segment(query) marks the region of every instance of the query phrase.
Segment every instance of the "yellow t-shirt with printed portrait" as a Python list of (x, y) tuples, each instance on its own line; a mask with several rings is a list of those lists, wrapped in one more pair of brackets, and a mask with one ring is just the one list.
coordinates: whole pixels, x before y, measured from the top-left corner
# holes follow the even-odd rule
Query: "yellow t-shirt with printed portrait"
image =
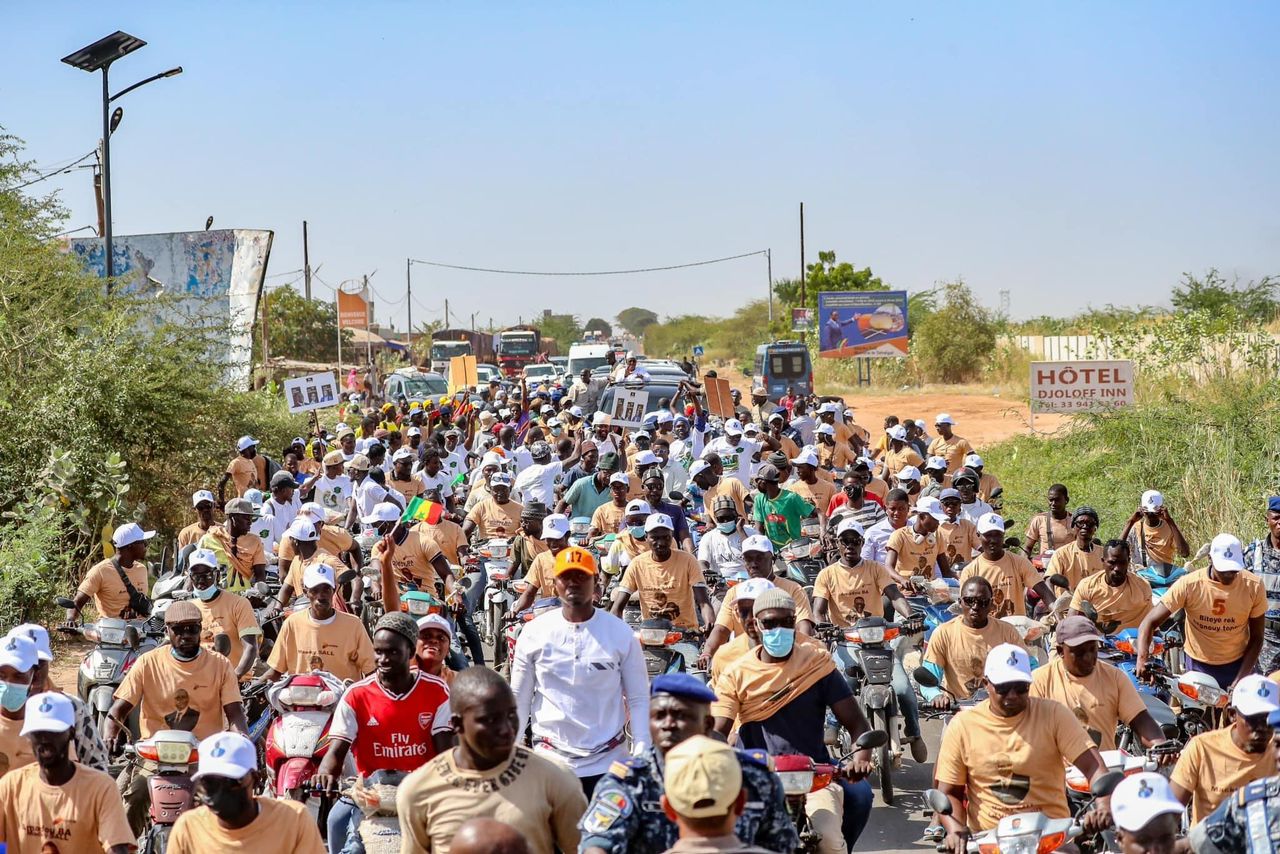
[(1050, 818), (1070, 818), (1065, 791), (1065, 766), (1094, 746), (1073, 714), (1062, 703), (1029, 697), (1026, 709), (1019, 715), (1006, 718), (992, 713), (989, 699), (958, 715), (944, 732), (934, 776), (939, 782), (966, 788), (968, 800), (967, 826), (974, 831), (992, 829), (1006, 816), (1023, 812), (1042, 812)]
[(908, 578), (914, 575), (921, 575), (931, 579), (941, 546), (937, 532), (927, 535), (921, 535), (916, 532), (913, 524), (909, 523), (891, 534), (885, 546), (898, 554), (898, 562), (894, 569), (899, 575)]
[(225, 827), (208, 807), (198, 806), (182, 814), (173, 829), (166, 848), (167, 854), (203, 854), (207, 852), (260, 852), (275, 851), (293, 854), (324, 854), (325, 848), (316, 825), (304, 804), (288, 800), (257, 798), (258, 814), (247, 826), (232, 829)]
[(1269, 744), (1260, 754), (1250, 754), (1239, 748), (1231, 738), (1232, 727), (1226, 727), (1195, 736), (1186, 744), (1170, 776), (1171, 781), (1192, 793), (1191, 810), (1191, 822), (1195, 823), (1205, 819), (1224, 799), (1250, 782), (1276, 774), (1275, 756)]
[(828, 604), (828, 615), (833, 624), (842, 627), (852, 625), (858, 618), (882, 613), (881, 600), (884, 589), (896, 583), (882, 564), (876, 561), (863, 559), (852, 569), (837, 561), (821, 570), (814, 582), (813, 597), (825, 599)]
[(938, 627), (931, 636), (922, 661), (937, 665), (943, 672), (942, 687), (955, 699), (966, 699), (982, 686), (986, 658), (991, 648), (1006, 643), (1024, 647), (1021, 637), (1012, 625), (990, 617), (981, 629), (968, 626), (960, 619), (949, 620)]
[(1082, 612), (1083, 602), (1089, 602), (1098, 614), (1099, 624), (1114, 621), (1120, 622), (1117, 629), (1138, 628), (1152, 606), (1152, 593), (1150, 585), (1146, 580), (1131, 572), (1126, 577), (1124, 584), (1118, 587), (1111, 587), (1107, 582), (1105, 572), (1088, 576), (1080, 582), (1073, 593), (1070, 610)]
[(693, 588), (705, 584), (701, 566), (693, 554), (674, 548), (666, 561), (659, 561), (651, 551), (640, 554), (629, 564), (620, 582), (620, 586), (634, 593), (639, 600), (644, 620), (659, 615), (666, 616), (676, 627), (684, 629), (698, 629), (698, 620)]
[(354, 615), (337, 612), (327, 622), (317, 623), (308, 609), (291, 614), (284, 622), (268, 661), (270, 667), (280, 673), (306, 673), (317, 669), (325, 671), (342, 680), (359, 680), (373, 671), (374, 665), (372, 642), (360, 619)]
[[(804, 620), (815, 622), (811, 603), (802, 585), (788, 578), (775, 577), (770, 579), (774, 586), (790, 595), (796, 605), (795, 617), (797, 624)], [(745, 630), (735, 605), (739, 586), (735, 585), (727, 591), (716, 619), (716, 625), (724, 626), (736, 636), (745, 634)]]
[(1063, 659), (1059, 658), (1033, 671), (1031, 696), (1060, 702), (1068, 709), (1084, 728), (1090, 739), (1102, 750), (1116, 749), (1115, 731), (1118, 723), (1130, 723), (1140, 713), (1146, 710), (1146, 706), (1132, 683), (1121, 670), (1100, 660), (1091, 674), (1086, 677), (1078, 677), (1068, 673)]
[(136, 839), (130, 828), (115, 779), (102, 772), (77, 763), (71, 779), (59, 787), (41, 780), (39, 765), (30, 764), (0, 778), (0, 838), (6, 845), (8, 854), (75, 854), (107, 850), (120, 845), (134, 846)]
[(1235, 581), (1228, 585), (1212, 580), (1207, 569), (1201, 569), (1183, 576), (1169, 589), (1161, 600), (1172, 613), (1185, 608), (1185, 653), (1196, 661), (1211, 664), (1225, 664), (1240, 660), (1249, 641), (1248, 620), (1265, 615), (1267, 608), (1266, 592), (1260, 579), (1249, 570), (1237, 571)]
[(955, 522), (941, 522), (938, 531), (941, 552), (953, 566), (958, 560), (969, 561), (981, 547), (981, 539), (973, 522), (960, 516)]
[(193, 661), (185, 662), (175, 659), (167, 644), (140, 655), (113, 696), (139, 708), (141, 736), (146, 739), (161, 729), (185, 730), (201, 739), (227, 728), (223, 706), (242, 700), (232, 662), (214, 651), (202, 650)]
[(983, 577), (991, 584), (993, 591), (993, 606), (991, 617), (997, 619), (1010, 615), (1025, 616), (1026, 589), (1031, 588), (1042, 579), (1026, 557), (1006, 551), (998, 561), (993, 561), (980, 554), (964, 568), (959, 580), (961, 589), (970, 578)]
[(1061, 574), (1069, 581), (1069, 589), (1073, 590), (1087, 577), (1104, 571), (1106, 567), (1102, 559), (1103, 547), (1096, 544), (1087, 552), (1080, 548), (1076, 542), (1071, 542), (1055, 550), (1046, 569), (1046, 575)]

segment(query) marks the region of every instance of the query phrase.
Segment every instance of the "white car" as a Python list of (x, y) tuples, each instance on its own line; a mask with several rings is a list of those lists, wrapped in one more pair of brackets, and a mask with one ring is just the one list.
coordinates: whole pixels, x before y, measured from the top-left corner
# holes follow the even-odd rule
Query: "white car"
[(526, 366), (523, 370), (523, 374), (526, 380), (531, 383), (536, 382), (553, 382), (559, 379), (560, 374), (558, 369), (554, 364), (548, 363), (539, 363)]

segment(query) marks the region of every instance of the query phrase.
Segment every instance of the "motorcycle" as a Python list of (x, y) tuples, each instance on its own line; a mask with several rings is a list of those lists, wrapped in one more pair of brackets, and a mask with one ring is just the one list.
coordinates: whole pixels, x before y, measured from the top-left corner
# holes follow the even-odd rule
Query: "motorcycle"
[(816, 521), (806, 520), (802, 525), (801, 536), (779, 549), (779, 559), (783, 565), (783, 574), (804, 587), (807, 595), (811, 597), (817, 576), (827, 564), (825, 547), (820, 536), (820, 527)]
[[(156, 647), (158, 639), (163, 637), (163, 630), (152, 629), (147, 621), (127, 621), (116, 618), (100, 617), (97, 622), (71, 626), (59, 626), (58, 630), (68, 634), (79, 634), (96, 645), (84, 657), (77, 672), (77, 694), (94, 712), (95, 723), (101, 733), (114, 698), (114, 694), (128, 671), (140, 655)], [(55, 602), (61, 607), (70, 608), (74, 605), (70, 599), (60, 597)], [(130, 717), (130, 729), (137, 734), (136, 710)]]
[[(773, 766), (781, 784), (788, 813), (797, 831), (799, 838), (799, 847), (795, 850), (804, 854), (817, 854), (821, 849), (822, 836), (811, 824), (805, 809), (805, 800), (808, 794), (819, 791), (830, 785), (839, 773), (839, 766), (829, 763), (816, 763), (810, 756), (802, 754), (785, 754), (772, 757)], [(881, 748), (889, 739), (883, 731), (871, 730), (860, 735), (853, 745), (853, 751)]]
[(182, 814), (195, 806), (194, 785), (191, 778), (198, 760), (198, 740), (190, 732), (175, 730), (160, 730), (150, 738), (125, 746), (124, 750), (130, 761), (151, 772), (148, 782), (150, 824), (141, 838), (139, 848), (141, 854), (164, 854), (172, 828)]
[(636, 631), (636, 635), (642, 647), (648, 674), (651, 680), (658, 675), (686, 672), (686, 660), (680, 649), (675, 648), (684, 639), (684, 633), (678, 629), (674, 628), (670, 620), (662, 618), (651, 618), (642, 621)]
[(514, 615), (509, 614), (505, 619), (505, 625), (503, 631), (506, 653), (504, 661), (505, 669), (504, 675), (509, 676), (510, 665), (514, 660), (515, 647), (520, 631), (524, 625), (542, 614), (561, 607), (561, 600), (557, 597), (553, 596), (536, 599), (529, 608)]
[(308, 673), (291, 674), (272, 686), (267, 693), (267, 700), (276, 715), (265, 735), (265, 765), (273, 781), (275, 796), (305, 802), (307, 798), (307, 783), (314, 775), (329, 746), (328, 731), (334, 710), (345, 689), (341, 681), (322, 670)]
[(590, 533), (591, 522), (590, 517), (583, 516), (570, 519), (570, 531), (569, 535), (570, 545), (585, 549), (591, 542)]

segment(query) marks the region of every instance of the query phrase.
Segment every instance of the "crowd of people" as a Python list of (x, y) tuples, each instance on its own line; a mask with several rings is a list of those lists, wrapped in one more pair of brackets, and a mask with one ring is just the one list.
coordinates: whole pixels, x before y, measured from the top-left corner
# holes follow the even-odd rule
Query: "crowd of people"
[[(1046, 484), (1045, 507), (1014, 532), (1000, 512), (1004, 488), (949, 414), (863, 425), (841, 398), (753, 390), (729, 412), (712, 413), (692, 375), (672, 398), (654, 399), (640, 429), (614, 426), (586, 376), (564, 385), (498, 381), (457, 396), (425, 401), (350, 399), (275, 454), (245, 435), (227, 466), (191, 495), (192, 522), (173, 537), (174, 567), (156, 567), (156, 533), (133, 521), (115, 528), (110, 553), (86, 571), (65, 612), (68, 630), (89, 614), (122, 619), (162, 637), (127, 668), (104, 715), (48, 678), (53, 651), (46, 627), (19, 624), (0, 640), (0, 842), (11, 852), (131, 851), (151, 821), (152, 765), (118, 760), (126, 745), (171, 730), (199, 739), (193, 805), (173, 824), (168, 851), (360, 852), (373, 811), (365, 782), (392, 772), (401, 852), (769, 852), (852, 850), (869, 821), (878, 759), (857, 740), (869, 731), (846, 646), (822, 639), (867, 617), (886, 617), (903, 629), (897, 643), (922, 645), (918, 672), (896, 654), (891, 684), (911, 762), (931, 761), (920, 719), (947, 718), (931, 777), (950, 807), (936, 815), (938, 844), (958, 854), (1012, 813), (1071, 817), (1067, 769), (1098, 782), (1122, 728), (1162, 771), (1131, 776), (1078, 817), (1085, 835), (1113, 831), (1123, 852), (1274, 850), (1280, 826), (1280, 668), (1280, 496), (1265, 505), (1266, 533), (1246, 544), (1229, 532), (1212, 539), (1206, 569), (1184, 569), (1192, 550), (1163, 494), (1144, 492), (1129, 519), (1103, 519), (1060, 483)], [(331, 677), (339, 696), (306, 800), (275, 797), (248, 711), (256, 700), (297, 673)], [(1153, 714), (1130, 675), (1099, 657), (1116, 631), (1135, 629), (1136, 680), (1157, 678), (1161, 634), (1180, 618), (1182, 668), (1209, 677), (1225, 699), (1212, 728), (1182, 744)], [(509, 651), (502, 626), (485, 624), (487, 576), (474, 568), (500, 542), (517, 592), (505, 618), (520, 627)], [(829, 783), (790, 805), (773, 760), (796, 755), (833, 767)], [(663, 620), (680, 638), (680, 666), (654, 675), (636, 632), (638, 620)], [(955, 612), (921, 643), (922, 617), (909, 598), (949, 590)], [(813, 579), (789, 573), (784, 548), (815, 539), (830, 558)], [(1038, 651), (1016, 628), (1016, 618), (1052, 615), (1052, 648)], [(184, 579), (162, 611), (150, 595), (157, 568)], [(643, 362), (620, 363), (617, 381), (643, 380)], [(1177, 580), (1154, 591), (1143, 571), (1154, 566)], [(431, 612), (413, 616), (407, 603), (426, 597)]]

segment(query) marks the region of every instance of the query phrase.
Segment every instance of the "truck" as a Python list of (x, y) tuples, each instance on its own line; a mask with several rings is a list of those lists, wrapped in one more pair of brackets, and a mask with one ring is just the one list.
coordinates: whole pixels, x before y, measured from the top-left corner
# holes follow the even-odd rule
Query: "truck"
[(518, 377), (526, 365), (538, 361), (543, 351), (542, 336), (537, 328), (529, 325), (519, 325), (502, 329), (496, 334), (494, 342), (498, 364), (506, 377)]
[(429, 355), (429, 367), (432, 372), (447, 373), (451, 357), (473, 355), (479, 363), (488, 361), (492, 354), (492, 336), (487, 334), (466, 329), (444, 329), (433, 332)]

